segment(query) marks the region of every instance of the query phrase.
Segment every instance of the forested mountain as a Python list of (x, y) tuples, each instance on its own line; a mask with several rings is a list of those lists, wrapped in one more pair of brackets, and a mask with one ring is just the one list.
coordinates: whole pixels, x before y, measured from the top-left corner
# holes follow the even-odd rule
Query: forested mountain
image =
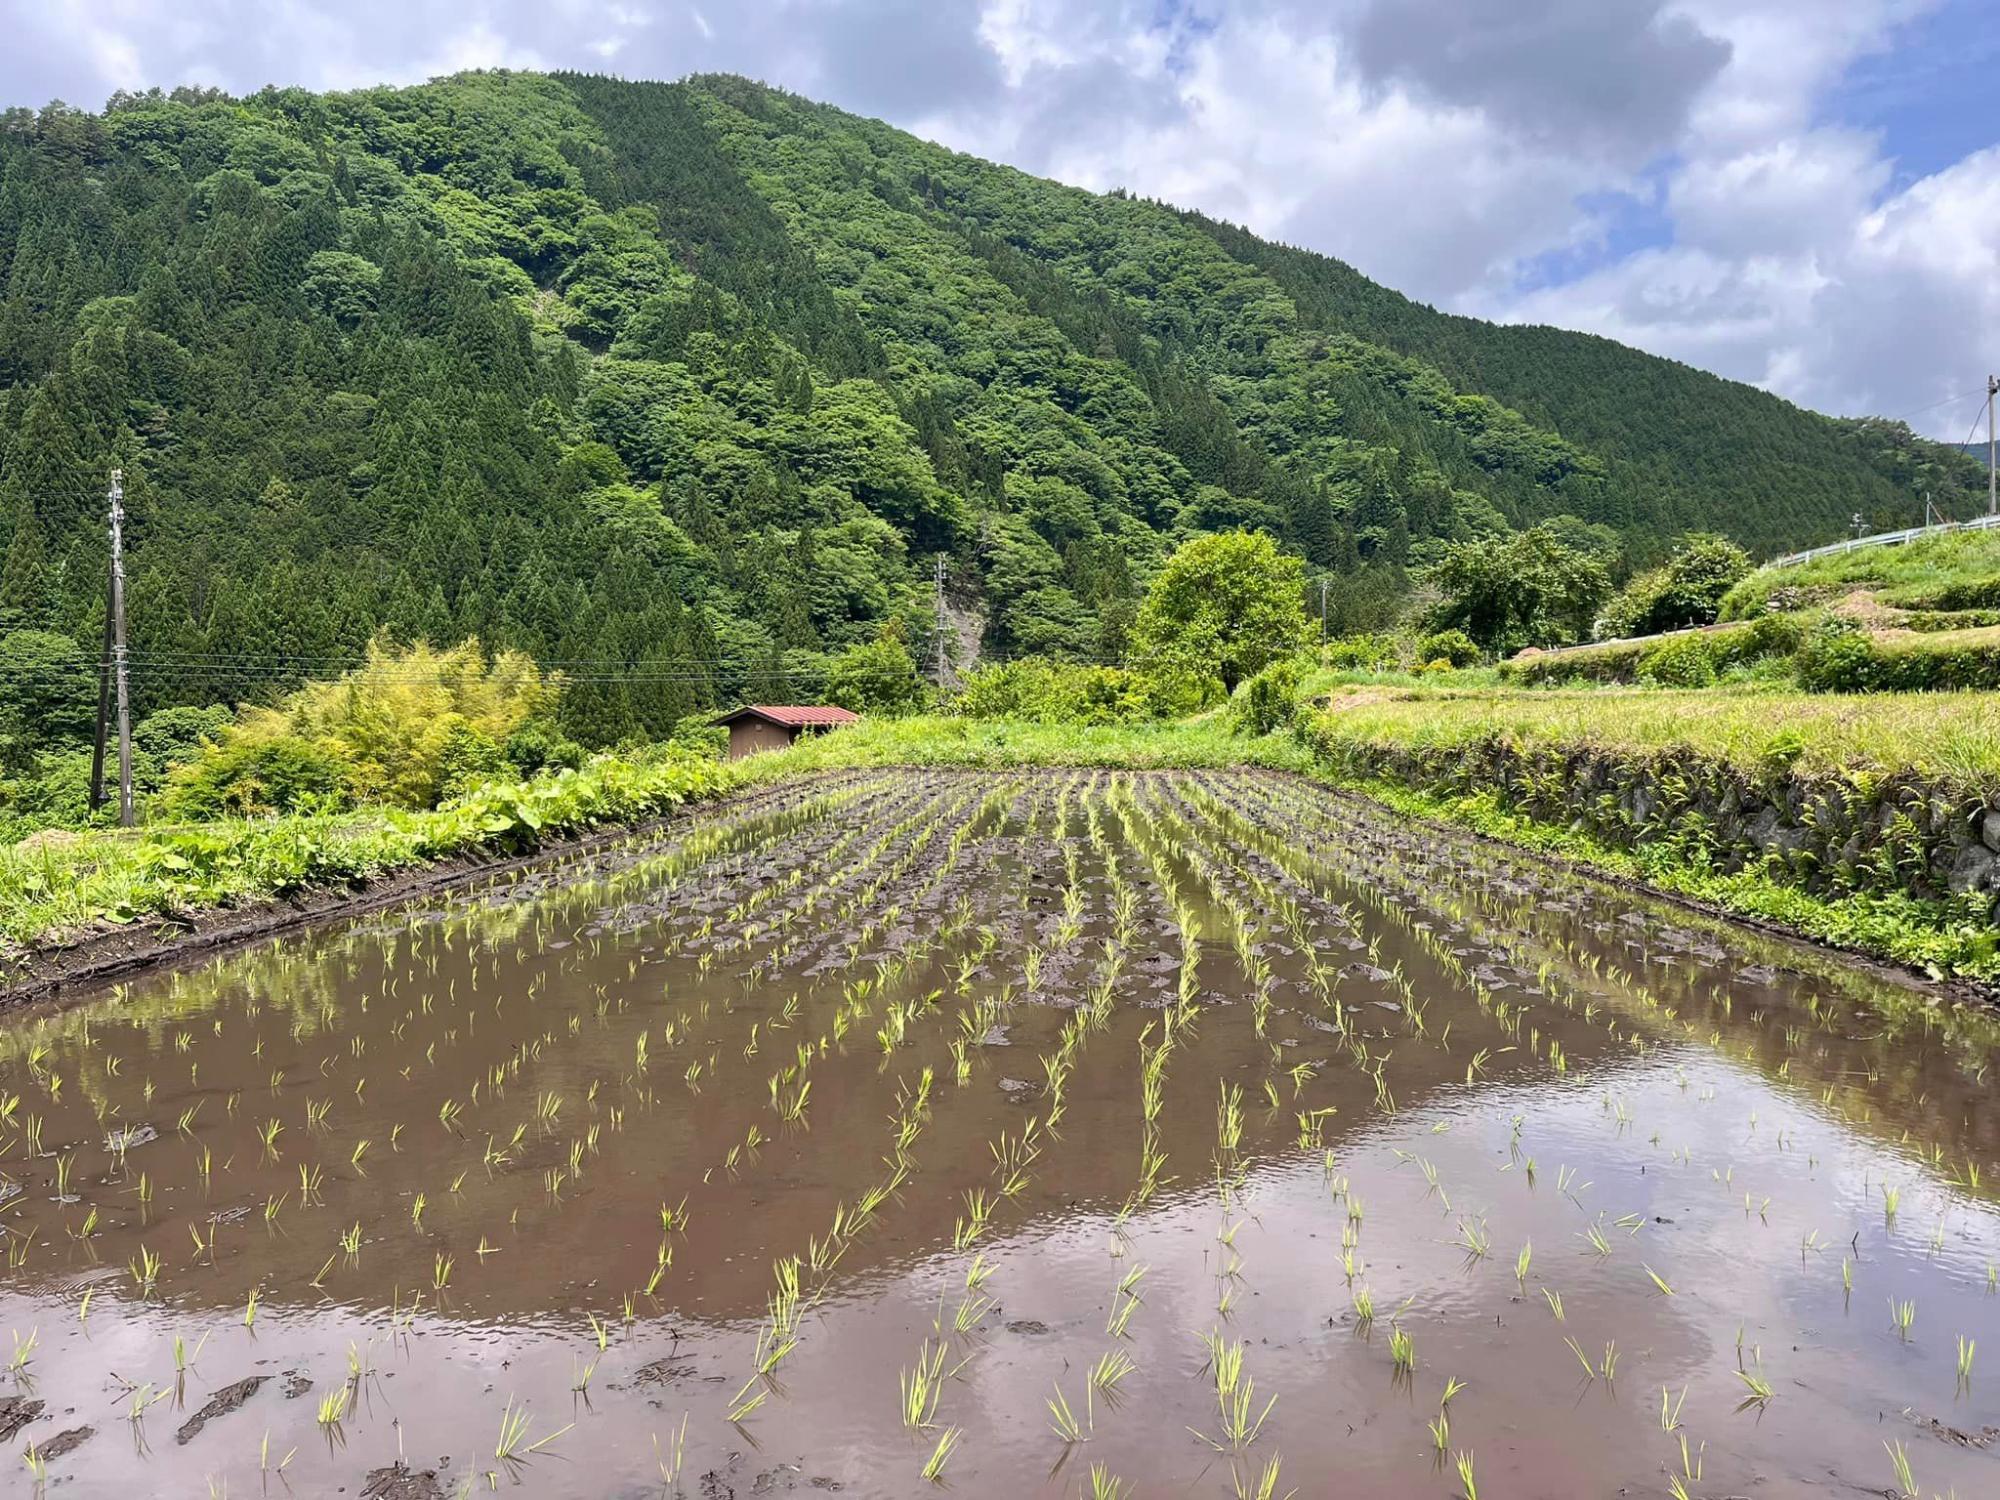
[(1152, 202), (1067, 189), (733, 77), (643, 85), (590, 77), (478, 73), (401, 90), (117, 96), (101, 115), (56, 106), (0, 116), (0, 632), (49, 632), (94, 658), (103, 609), (105, 472), (123, 466), (129, 512), (131, 628), (140, 707), (250, 699), (360, 652), (373, 631), (519, 647), (570, 675), (565, 727), (589, 743), (664, 732), (685, 712), (721, 701), (812, 693), (830, 655), (892, 629), (929, 654), (933, 557), (944, 554), (956, 599), (983, 612), (987, 651), (1120, 659), (1139, 590), (1174, 542), (1193, 531), (1261, 527), (1324, 571), (1390, 588), (1442, 541), (1499, 534), (1562, 515), (1610, 528), (1635, 564), (1694, 526), (1767, 550), (1841, 531), (1854, 511), (1900, 522), (1919, 482), (1936, 497), (1981, 483), (1976, 464), (1890, 424), (1836, 423), (1752, 390), (1596, 338), (1440, 316), (1327, 261)]

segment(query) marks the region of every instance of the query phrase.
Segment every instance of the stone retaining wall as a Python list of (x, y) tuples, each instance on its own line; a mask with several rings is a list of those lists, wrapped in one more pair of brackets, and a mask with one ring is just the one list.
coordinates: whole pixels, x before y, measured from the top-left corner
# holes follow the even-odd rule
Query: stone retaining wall
[(1909, 773), (1803, 775), (1785, 769), (1758, 775), (1684, 748), (1647, 754), (1587, 745), (1527, 748), (1502, 735), (1442, 748), (1345, 739), (1320, 721), (1307, 730), (1320, 754), (1336, 769), (1352, 776), (1386, 778), (1425, 792), (1444, 795), (1493, 794), (1503, 806), (1541, 822), (1574, 828), (1626, 849), (1677, 841), (1704, 850), (1721, 871), (1758, 868), (1819, 894), (1899, 891), (1931, 899), (1970, 895), (1983, 900), (1988, 917), (2000, 921), (2000, 788), (1978, 791)]

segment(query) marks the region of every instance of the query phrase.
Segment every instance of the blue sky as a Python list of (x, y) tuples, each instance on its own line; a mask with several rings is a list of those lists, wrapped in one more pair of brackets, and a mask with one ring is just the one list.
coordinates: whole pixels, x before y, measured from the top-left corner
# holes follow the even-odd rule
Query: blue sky
[(2000, 20), (1990, 0), (1950, 0), (1898, 28), (1892, 46), (1857, 59), (1824, 103), (1824, 117), (1881, 131), (1886, 151), (1896, 160), (1899, 186), (1941, 169), (2000, 138), (2000, 116), (1995, 106), (2000, 84)]
[(2000, 368), (2000, 113), (1992, 105), (2000, 48), (1992, 0), (283, 0), (0, 0), (10, 45), (0, 51), (0, 103), (98, 105), (114, 89), (199, 81), (245, 93), (271, 81), (326, 89), (412, 81), (469, 66), (576, 67), (661, 79), (709, 69), (742, 72), (906, 127), (954, 146), (1093, 189), (1127, 186), (1338, 256), (1405, 293), (1456, 312), (1589, 329), (1756, 384), (1826, 411), (1906, 416), (1933, 436), (1961, 439), (1987, 371)]

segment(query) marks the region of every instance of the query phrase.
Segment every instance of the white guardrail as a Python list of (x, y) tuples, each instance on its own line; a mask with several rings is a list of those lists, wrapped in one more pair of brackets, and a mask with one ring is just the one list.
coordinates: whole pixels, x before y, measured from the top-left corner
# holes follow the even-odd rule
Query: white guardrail
[(1761, 565), (1768, 567), (1790, 566), (1818, 558), (1871, 547), (1898, 545), (1926, 537), (1955, 531), (2000, 528), (2000, 515), (1988, 515), (1966, 522), (1948, 522), (1859, 537), (1774, 558)]

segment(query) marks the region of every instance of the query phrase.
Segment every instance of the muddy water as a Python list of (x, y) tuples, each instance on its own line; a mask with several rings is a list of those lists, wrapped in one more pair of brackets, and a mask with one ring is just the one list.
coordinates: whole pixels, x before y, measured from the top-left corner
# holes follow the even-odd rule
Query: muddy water
[[(1924, 1494), (2000, 1494), (2000, 1119), (1991, 1103), (1997, 1027), (1854, 967), (1403, 826), (1303, 783), (1261, 774), (868, 773), (781, 788), (688, 822), (672, 836), (151, 978), (0, 1033), (0, 1428), (15, 1453), (36, 1453), (50, 1493), (549, 1496), (915, 1494), (942, 1439), (942, 1483), (958, 1494), (1463, 1494), (1459, 1461), (1488, 1496), (1893, 1493), (1898, 1444)], [(33, 1493), (33, 1464), (0, 1467), (0, 1492)], [(1231, 1421), (1216, 1374), (1238, 1368)]]

